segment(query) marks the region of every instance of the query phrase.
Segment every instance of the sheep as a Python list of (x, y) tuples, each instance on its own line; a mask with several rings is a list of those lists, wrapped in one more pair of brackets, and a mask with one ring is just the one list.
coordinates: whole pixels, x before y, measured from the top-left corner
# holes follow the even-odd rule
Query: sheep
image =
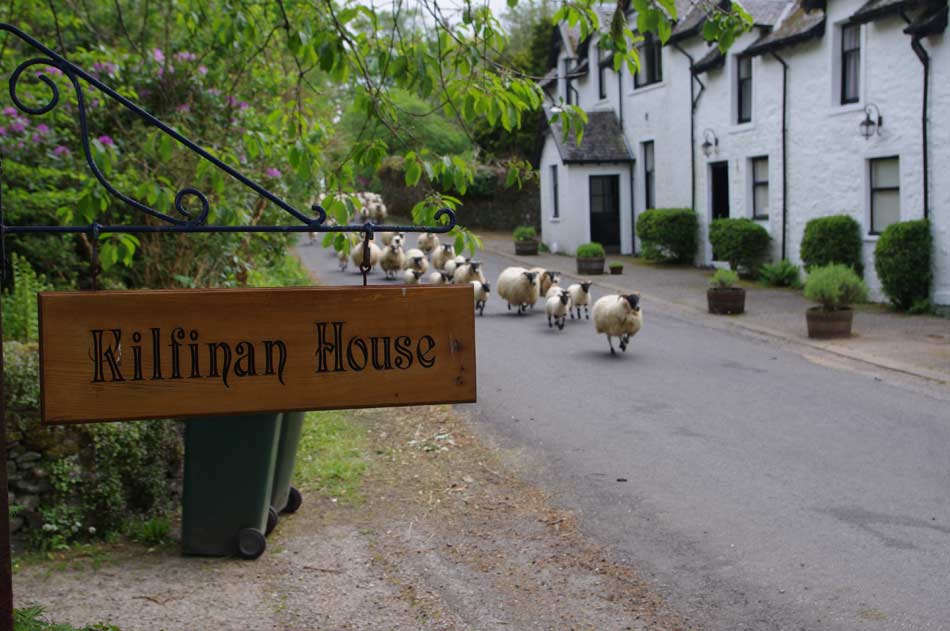
[(537, 272), (539, 277), (540, 291), (542, 295), (546, 295), (550, 287), (559, 283), (560, 272), (551, 270), (547, 270), (543, 268), (533, 268), (529, 271)]
[(479, 315), (483, 315), (484, 310), (490, 291), (490, 284), (486, 282), (481, 282), (473, 279), (470, 284), (473, 286), (475, 303), (475, 308)]
[(338, 267), (339, 271), (344, 272), (348, 265), (348, 255), (345, 250), (341, 250), (337, 252), (338, 263)]
[(384, 272), (386, 280), (395, 279), (396, 272), (400, 271), (404, 268), (406, 260), (406, 255), (402, 247), (402, 242), (400, 238), (395, 237), (392, 242), (383, 249), (380, 260), (380, 265)]
[[(369, 265), (371, 270), (379, 263), (381, 252), (380, 248), (376, 244), (369, 240)], [(361, 241), (353, 246), (350, 257), (355, 266), (360, 267), (363, 262), (363, 241)]]
[(453, 275), (458, 266), (471, 262), (469, 258), (459, 255), (452, 260), (446, 262), (443, 269), (451, 275)]
[(454, 246), (451, 244), (442, 244), (441, 249), (437, 248), (433, 253), (431, 259), (433, 267), (438, 270), (443, 270), (445, 266), (445, 263), (455, 258)]
[(616, 355), (612, 342), (612, 336), (620, 337), (620, 349), (625, 352), (630, 339), (634, 335), (639, 331), (642, 325), (642, 315), (639, 303), (640, 297), (639, 293), (624, 295), (613, 294), (604, 296), (595, 302), (593, 309), (593, 318), (596, 331), (607, 335), (611, 355)]
[[(580, 283), (576, 283), (569, 286), (567, 290), (569, 292), (573, 306), (577, 312), (577, 319), (581, 320), (581, 306), (585, 307), (584, 308), (586, 319), (590, 319), (589, 307), (590, 299), (590, 291), (591, 281), (583, 281)], [(572, 311), (570, 319), (574, 319), (574, 315)]]
[(565, 291), (553, 291), (553, 287), (551, 294), (546, 300), (546, 311), (549, 328), (555, 326), (560, 330), (564, 329), (566, 316), (570, 310), (570, 295)]
[(429, 280), (431, 284), (450, 284), (452, 281), (452, 277), (445, 272), (440, 270), (436, 270), (429, 274)]
[(428, 268), (428, 262), (423, 252), (415, 247), (407, 251), (404, 266), (405, 269), (414, 269), (423, 273), (427, 272)]
[(463, 284), (471, 281), (476, 280), (483, 284), (487, 281), (480, 268), (481, 263), (477, 261), (472, 261), (457, 266), (453, 273), (452, 282), (458, 284)]
[(378, 235), (380, 242), (384, 245), (390, 245), (394, 237), (399, 237), (404, 240), (405, 238), (404, 233), (398, 232), (377, 232), (376, 235)]
[(496, 284), (497, 292), (499, 296), (507, 301), (509, 311), (514, 303), (518, 308), (518, 315), (525, 313), (527, 309), (535, 304), (539, 297), (539, 286), (537, 273), (525, 269), (521, 267), (507, 267), (500, 275)]
[(411, 269), (406, 269), (403, 273), (404, 283), (411, 285), (420, 284), (420, 280), (424, 272), (409, 268)]
[(427, 256), (431, 257), (434, 251), (438, 249), (440, 245), (440, 241), (436, 233), (422, 233), (418, 235), (417, 242), (417, 248), (423, 251)]

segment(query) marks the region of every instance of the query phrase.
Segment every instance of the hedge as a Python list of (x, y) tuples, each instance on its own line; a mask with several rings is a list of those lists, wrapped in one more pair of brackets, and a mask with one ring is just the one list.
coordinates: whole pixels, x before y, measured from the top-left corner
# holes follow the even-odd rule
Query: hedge
[(875, 268), (883, 289), (893, 304), (899, 309), (908, 310), (917, 303), (928, 300), (932, 278), (931, 261), (932, 238), (928, 221), (924, 220), (892, 223), (880, 236), (875, 249)]
[(863, 275), (861, 226), (849, 215), (834, 215), (810, 220), (806, 225), (800, 251), (800, 257), (806, 270), (816, 267), (839, 263), (853, 268), (859, 275)]
[(768, 232), (765, 228), (748, 218), (721, 218), (713, 221), (710, 226), (709, 237), (716, 259), (728, 261), (732, 270), (737, 270), (741, 267), (752, 276), (757, 275), (758, 268), (767, 257), (771, 238)]
[(637, 219), (636, 231), (643, 244), (643, 254), (645, 258), (653, 260), (663, 260), (680, 263), (690, 263), (694, 260), (698, 245), (698, 220), (694, 210), (686, 208), (670, 208), (668, 209), (652, 209), (644, 211)]

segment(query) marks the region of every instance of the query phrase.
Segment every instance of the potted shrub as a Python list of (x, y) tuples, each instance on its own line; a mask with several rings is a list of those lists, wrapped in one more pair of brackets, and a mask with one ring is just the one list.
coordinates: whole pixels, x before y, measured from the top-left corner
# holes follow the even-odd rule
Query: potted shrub
[(581, 244), (576, 251), (577, 270), (578, 274), (603, 274), (605, 258), (605, 251), (602, 245), (595, 242)]
[(513, 233), (516, 255), (538, 255), (539, 243), (536, 231), (532, 226), (518, 226)]
[(614, 275), (618, 275), (622, 274), (623, 270), (623, 263), (616, 261), (612, 261), (614, 262), (609, 263), (608, 267), (610, 274)]
[(707, 291), (708, 312), (715, 314), (742, 314), (744, 310), (746, 292), (744, 288), (736, 286), (739, 280), (738, 274), (732, 270), (720, 269), (715, 272), (710, 281), (710, 286)]
[(850, 307), (852, 303), (866, 300), (868, 289), (852, 268), (843, 264), (832, 264), (826, 266), (814, 268), (809, 274), (804, 287), (804, 294), (807, 299), (820, 303), (818, 307), (809, 308), (806, 314), (808, 336), (814, 338), (850, 337), (853, 319), (853, 312)]

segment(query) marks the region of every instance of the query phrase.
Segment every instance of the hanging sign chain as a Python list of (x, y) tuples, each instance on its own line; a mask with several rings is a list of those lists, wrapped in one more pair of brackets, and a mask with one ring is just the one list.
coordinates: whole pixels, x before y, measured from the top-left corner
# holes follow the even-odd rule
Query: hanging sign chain
[(367, 275), (371, 269), (370, 260), (370, 241), (373, 237), (373, 233), (371, 229), (365, 230), (363, 244), (362, 261), (360, 265), (360, 270), (362, 274), (363, 282), (363, 286), (367, 286)]

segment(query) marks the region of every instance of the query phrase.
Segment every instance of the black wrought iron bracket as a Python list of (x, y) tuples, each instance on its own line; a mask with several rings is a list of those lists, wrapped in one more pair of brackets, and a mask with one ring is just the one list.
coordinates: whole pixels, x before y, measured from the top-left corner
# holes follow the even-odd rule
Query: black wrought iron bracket
[[(158, 219), (161, 223), (154, 225), (106, 225), (96, 222), (85, 225), (24, 225), (6, 226), (0, 206), (0, 235), (32, 233), (85, 234), (95, 239), (106, 233), (269, 233), (336, 232), (364, 233), (366, 240), (372, 239), (374, 232), (414, 232), (447, 233), (456, 225), (455, 212), (445, 207), (435, 214), (436, 226), (374, 224), (368, 221), (361, 224), (338, 225), (326, 224), (327, 214), (321, 206), (313, 205), (310, 209), (315, 216), (307, 214), (220, 160), (203, 148), (76, 65), (10, 24), (0, 23), (0, 30), (12, 34), (43, 55), (23, 61), (9, 77), (9, 94), (15, 106), (28, 115), (42, 115), (56, 107), (60, 99), (59, 89), (53, 80), (42, 71), (48, 67), (57, 68), (69, 80), (75, 90), (83, 154), (92, 174), (111, 196), (134, 209)], [(110, 183), (94, 160), (90, 144), (83, 82), (95, 88), (133, 113), (147, 124), (156, 127), (179, 143), (284, 211), (297, 221), (284, 225), (217, 225), (208, 222), (211, 210), (207, 196), (195, 187), (185, 187), (177, 192), (174, 199), (176, 216), (153, 208), (119, 191)], [(24, 72), (35, 65), (42, 68), (35, 75), (50, 89), (50, 100), (42, 106), (30, 106), (17, 96), (17, 85)], [(197, 214), (185, 209), (184, 199), (188, 197), (197, 199), (201, 208)]]

